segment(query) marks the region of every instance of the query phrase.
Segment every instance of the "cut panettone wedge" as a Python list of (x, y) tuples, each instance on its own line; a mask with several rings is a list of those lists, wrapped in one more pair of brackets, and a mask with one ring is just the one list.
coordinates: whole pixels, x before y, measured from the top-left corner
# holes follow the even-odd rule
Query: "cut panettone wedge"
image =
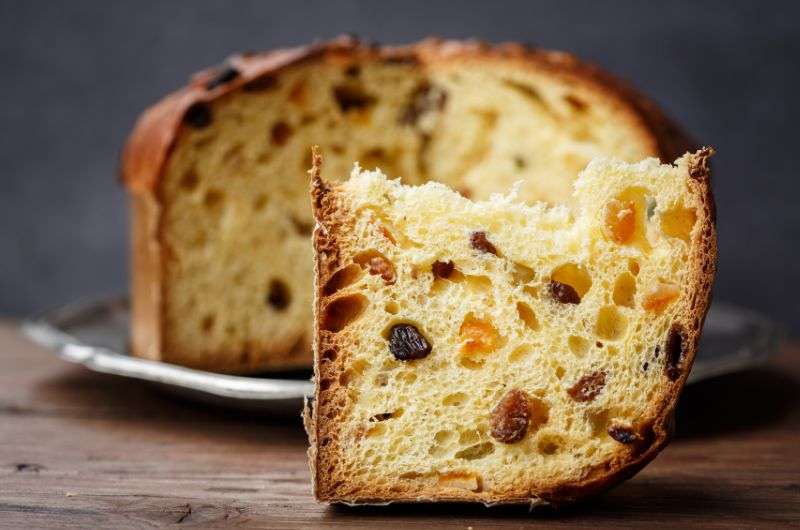
[(316, 154), (312, 174), (312, 201), (315, 217), (315, 396), (306, 412), (314, 492), (320, 501), (350, 503), (449, 501), (566, 503), (599, 491), (631, 476), (653, 458), (668, 441), (674, 406), (691, 367), (710, 296), (715, 269), (716, 235), (708, 168), (709, 148), (661, 166), (655, 158), (632, 164), (610, 159), (593, 159), (574, 184), (574, 208), (523, 205), (511, 194), (476, 203), (436, 182), (410, 188), (375, 171), (354, 170), (348, 182), (323, 182)]

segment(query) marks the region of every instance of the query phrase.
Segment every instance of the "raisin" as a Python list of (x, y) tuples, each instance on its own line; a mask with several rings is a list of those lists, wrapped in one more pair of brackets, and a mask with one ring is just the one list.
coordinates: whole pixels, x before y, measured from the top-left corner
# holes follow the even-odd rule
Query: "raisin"
[(334, 98), (342, 113), (346, 113), (352, 110), (358, 110), (365, 109), (371, 106), (376, 102), (376, 98), (370, 94), (366, 93), (361, 87), (353, 85), (341, 85), (333, 88)]
[(398, 120), (400, 124), (407, 125), (416, 125), (422, 115), (433, 110), (442, 110), (446, 104), (447, 98), (447, 93), (440, 88), (433, 86), (428, 83), (423, 83), (414, 90), (410, 96), (409, 102), (400, 114)]
[(677, 380), (681, 374), (683, 361), (685, 354), (685, 338), (683, 328), (678, 324), (674, 324), (670, 330), (665, 347), (666, 361), (665, 368), (667, 377), (673, 381)]
[(227, 66), (219, 71), (216, 75), (206, 82), (205, 87), (209, 91), (228, 83), (237, 78), (240, 74), (238, 70), (231, 66)]
[(388, 284), (395, 284), (396, 276), (395, 270), (391, 262), (387, 259), (381, 256), (375, 256), (370, 258), (367, 264), (370, 275), (380, 275), (383, 280)]
[(191, 126), (198, 129), (207, 127), (211, 122), (212, 117), (209, 106), (203, 102), (198, 102), (191, 105), (187, 110), (184, 116), (184, 121)]
[(289, 305), (291, 298), (290, 292), (288, 287), (282, 280), (271, 280), (267, 297), (267, 303), (275, 309), (280, 311), (285, 309)]
[(549, 291), (552, 298), (557, 301), (564, 304), (580, 304), (581, 298), (573, 287), (567, 284), (552, 280), (549, 284)]
[(393, 413), (389, 412), (385, 413), (382, 413), (376, 414), (372, 416), (369, 418), (369, 422), (380, 422), (385, 421), (392, 418), (393, 417)]
[(605, 386), (606, 376), (606, 372), (602, 371), (597, 371), (581, 377), (572, 387), (567, 390), (568, 393), (573, 400), (580, 402), (586, 402), (594, 400), (601, 392)]
[(392, 354), (397, 360), (404, 361), (419, 359), (426, 357), (431, 353), (432, 347), (423, 335), (413, 325), (407, 324), (399, 324), (392, 327), (389, 334), (389, 349)]
[(271, 142), (275, 145), (281, 146), (285, 145), (292, 133), (292, 129), (285, 121), (280, 121), (275, 123), (270, 132)]
[(607, 431), (609, 435), (615, 440), (620, 443), (627, 444), (631, 444), (636, 442), (639, 440), (639, 436), (630, 428), (622, 426), (611, 426)]
[(435, 261), (432, 265), (432, 271), (435, 277), (446, 279), (450, 277), (453, 272), (455, 268), (454, 262), (452, 261), (442, 262), (444, 261)]
[(531, 412), (530, 409), (529, 396), (523, 391), (515, 389), (508, 392), (498, 403), (492, 412), (491, 421), (491, 436), (500, 442), (510, 444), (521, 440), (527, 432)]
[(476, 231), (471, 233), (470, 238), (470, 243), (473, 248), (482, 252), (494, 254), (495, 256), (499, 255), (497, 250), (495, 246), (488, 240), (485, 232), (481, 231)]

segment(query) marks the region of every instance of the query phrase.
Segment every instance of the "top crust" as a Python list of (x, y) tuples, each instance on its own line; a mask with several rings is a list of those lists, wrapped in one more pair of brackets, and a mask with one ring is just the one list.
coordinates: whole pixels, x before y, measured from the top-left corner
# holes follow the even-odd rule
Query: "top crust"
[(310, 440), (309, 459), (315, 496), (319, 501), (350, 504), (386, 504), (390, 502), (479, 501), (489, 504), (542, 504), (565, 505), (603, 491), (633, 476), (654, 458), (667, 445), (674, 431), (674, 410), (679, 396), (693, 365), (705, 316), (711, 301), (711, 289), (716, 270), (717, 249), (714, 200), (711, 189), (709, 159), (714, 153), (713, 148), (706, 147), (683, 157), (691, 180), (687, 183), (701, 199), (698, 220), (701, 228), (699, 245), (695, 245), (689, 257), (690, 265), (687, 283), (695, 286), (688, 311), (679, 318), (684, 330), (685, 355), (681, 372), (643, 419), (642, 440), (632, 451), (620, 451), (616, 456), (592, 469), (579, 480), (571, 482), (553, 482), (534, 491), (522, 490), (504, 495), (495, 495), (490, 498), (477, 498), (469, 491), (445, 498), (433, 491), (421, 494), (395, 490), (388, 495), (382, 490), (364, 491), (356, 499), (341, 498), (316, 470), (329, 466), (325, 451), (321, 451), (317, 441), (330, 434), (329, 427), (321, 421), (328, 407), (340, 397), (335, 393), (324, 396), (319, 384), (322, 379), (335, 380), (339, 375), (336, 370), (320, 362), (321, 352), (340, 348), (337, 341), (321, 328), (318, 304), (324, 298), (322, 288), (335, 270), (343, 265), (339, 252), (347, 245), (336, 237), (349, 222), (347, 203), (337, 186), (325, 183), (320, 176), (322, 159), (315, 148), (313, 155), (313, 166), (310, 172), (312, 205), (316, 224), (313, 240), (316, 253), (315, 270), (315, 295), (314, 376), (317, 383), (314, 396), (305, 404), (304, 421)]
[(617, 102), (638, 120), (641, 134), (649, 139), (662, 161), (670, 162), (685, 152), (693, 149), (694, 143), (649, 100), (628, 85), (592, 65), (582, 62), (570, 54), (543, 50), (515, 43), (493, 45), (473, 40), (463, 41), (428, 39), (406, 46), (381, 46), (365, 44), (350, 36), (343, 36), (326, 42), (257, 54), (242, 54), (231, 57), (227, 62), (238, 74), (220, 83), (212, 82), (226, 67), (208, 69), (194, 75), (189, 85), (168, 96), (142, 114), (129, 138), (121, 158), (121, 180), (133, 193), (151, 192), (160, 180), (170, 151), (180, 132), (183, 117), (192, 105), (211, 102), (254, 81), (266, 78), (293, 64), (319, 57), (334, 61), (338, 58), (346, 57), (418, 64), (422, 68), (435, 68), (439, 65), (465, 60), (514, 62), (523, 67), (547, 71), (575, 83), (587, 85)]

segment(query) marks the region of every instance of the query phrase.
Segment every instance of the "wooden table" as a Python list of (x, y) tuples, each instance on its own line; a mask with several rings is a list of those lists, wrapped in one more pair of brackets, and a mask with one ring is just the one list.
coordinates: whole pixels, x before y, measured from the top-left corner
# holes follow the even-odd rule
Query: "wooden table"
[(311, 497), (305, 456), (306, 439), (299, 419), (279, 420), (214, 409), (176, 400), (147, 385), (112, 376), (99, 375), (61, 361), (23, 337), (11, 321), (0, 321), (0, 528), (71, 527), (237, 526), (273, 528), (315, 528), (329, 526), (368, 528), (496, 528), (530, 526), (561, 527), (768, 527), (800, 525), (800, 347), (790, 347), (766, 367), (690, 386), (679, 409), (677, 438), (656, 461), (633, 479), (596, 500), (561, 512), (543, 511), (528, 513), (527, 508), (443, 505), (346, 508), (318, 505)]

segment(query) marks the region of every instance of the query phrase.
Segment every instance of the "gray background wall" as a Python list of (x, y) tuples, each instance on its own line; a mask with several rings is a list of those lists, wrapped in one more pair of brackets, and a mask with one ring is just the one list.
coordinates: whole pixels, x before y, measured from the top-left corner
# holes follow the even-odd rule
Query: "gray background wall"
[(119, 150), (139, 111), (167, 92), (180, 86), (194, 70), (219, 62), (232, 52), (296, 44), (349, 31), (384, 42), (404, 42), (430, 35), (524, 41), (576, 53), (633, 82), (659, 102), (697, 138), (716, 147), (715, 186), (719, 212), (720, 265), (715, 299), (752, 306), (800, 330), (800, 248), (800, 211), (795, 170), (800, 118), (800, 2), (681, 2), (511, 1), (459, 2), (369, 1), (269, 2), (250, 1), (118, 2), (94, 1), (45, 2), (1, 0), (0, 9), (0, 313), (21, 315), (81, 297), (124, 290), (127, 282), (126, 197), (115, 181)]

